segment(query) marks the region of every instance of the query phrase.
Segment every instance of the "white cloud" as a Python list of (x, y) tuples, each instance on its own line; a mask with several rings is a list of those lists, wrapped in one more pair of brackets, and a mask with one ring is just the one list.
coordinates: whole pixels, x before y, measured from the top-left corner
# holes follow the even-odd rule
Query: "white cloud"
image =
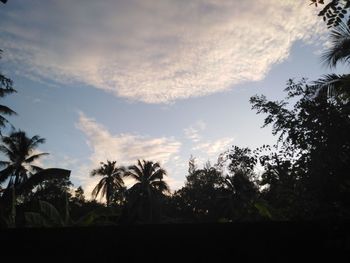
[(201, 132), (206, 128), (206, 124), (202, 121), (198, 121), (194, 124), (184, 130), (185, 136), (192, 141), (192, 146), (191, 150), (194, 151), (194, 155), (197, 161), (197, 165), (202, 166), (208, 161), (215, 163), (220, 153), (222, 153), (230, 147), (233, 143), (234, 139), (230, 137), (223, 137), (218, 139), (210, 140), (202, 136)]
[(155, 138), (150, 138), (138, 135), (126, 133), (123, 134), (113, 135), (104, 127), (94, 120), (87, 117), (81, 112), (78, 125), (77, 126), (87, 137), (87, 142), (93, 152), (91, 160), (95, 165), (102, 161), (111, 160), (116, 160), (120, 163), (128, 165), (134, 163), (139, 159), (145, 159), (165, 163), (169, 161), (172, 156), (176, 154), (179, 150), (181, 143), (172, 138), (165, 137)]
[(189, 127), (184, 129), (184, 132), (187, 138), (191, 140), (196, 143), (200, 141), (201, 139), (201, 137), (200, 132), (204, 130), (206, 127), (206, 123), (202, 121), (197, 121), (195, 124)]
[(22, 73), (66, 83), (80, 82), (112, 93), (117, 96), (149, 103), (164, 103), (186, 98), (205, 95), (226, 90), (235, 85), (244, 81), (259, 81), (266, 75), (272, 65), (280, 62), (287, 58), (292, 44), (298, 40), (307, 40), (319, 34), (322, 27), (316, 26), (319, 21), (314, 8), (308, 6), (305, 0), (282, 0), (223, 1), (205, 0), (181, 1), (164, 0), (160, 1), (130, 0), (120, 1), (111, 0), (101, 1), (66, 0), (54, 1), (34, 2), (19, 9), (1, 9), (2, 25), (0, 31), (2, 46), (7, 52), (6, 56)]
[[(90, 165), (84, 166), (78, 174), (76, 178), (81, 181), (85, 189), (87, 189), (87, 193), (91, 193), (92, 189), (97, 183), (100, 178), (93, 178), (89, 176), (89, 172), (93, 169), (99, 166), (100, 162), (106, 162), (106, 160), (116, 160), (117, 164), (127, 166), (136, 163), (137, 159), (144, 159), (158, 162), (168, 170), (169, 177), (167, 180), (170, 184), (171, 187), (175, 186), (179, 183), (174, 178), (170, 178), (172, 175), (168, 169), (170, 161), (178, 160), (178, 153), (182, 144), (171, 137), (152, 138), (128, 133), (113, 135), (103, 126), (92, 119), (87, 117), (81, 112), (77, 126), (86, 136), (88, 145), (89, 145), (92, 151), (90, 158)], [(133, 183), (129, 180), (126, 180), (126, 185), (129, 186)]]
[(218, 157), (218, 155), (228, 149), (232, 144), (234, 140), (233, 138), (229, 138), (225, 137), (212, 141), (208, 141), (201, 143), (197, 144), (193, 149), (204, 153), (208, 155), (210, 157)]

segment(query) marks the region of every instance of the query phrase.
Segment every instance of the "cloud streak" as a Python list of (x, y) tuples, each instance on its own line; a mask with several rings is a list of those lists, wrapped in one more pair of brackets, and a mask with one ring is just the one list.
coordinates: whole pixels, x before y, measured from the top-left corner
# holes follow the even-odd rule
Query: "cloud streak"
[(234, 140), (233, 138), (224, 137), (213, 141), (208, 141), (199, 143), (193, 147), (193, 150), (196, 150), (201, 152), (207, 154), (208, 157), (218, 157), (218, 155), (228, 149), (232, 144)]
[(195, 143), (199, 142), (202, 138), (200, 134), (200, 132), (204, 130), (206, 127), (206, 123), (202, 121), (197, 121), (195, 124), (189, 127), (184, 129), (184, 132), (187, 138), (191, 140), (191, 141)]
[(139, 159), (145, 159), (165, 163), (169, 161), (172, 156), (178, 152), (182, 144), (173, 138), (164, 137), (156, 138), (150, 138), (143, 136), (128, 133), (113, 135), (103, 126), (92, 119), (87, 117), (82, 113), (80, 113), (80, 117), (77, 126), (85, 135), (87, 138), (87, 142), (93, 152), (90, 160), (95, 164), (99, 164), (99, 162), (108, 160), (116, 160), (120, 163), (127, 165), (132, 164)]
[(132, 0), (122, 1), (51, 0), (31, 3), (16, 9), (0, 10), (3, 19), (0, 34), (3, 40), (2, 46), (7, 52), (8, 59), (21, 73), (68, 84), (81, 83), (112, 93), (120, 97), (150, 103), (168, 103), (176, 100), (207, 95), (227, 90), (244, 81), (257, 81), (262, 79), (273, 65), (286, 59), (293, 43), (298, 40), (308, 40), (319, 33), (318, 20), (312, 9), (302, 0), (289, 0), (219, 1), (209, 0), (175, 1), (170, 0), (158, 1)]

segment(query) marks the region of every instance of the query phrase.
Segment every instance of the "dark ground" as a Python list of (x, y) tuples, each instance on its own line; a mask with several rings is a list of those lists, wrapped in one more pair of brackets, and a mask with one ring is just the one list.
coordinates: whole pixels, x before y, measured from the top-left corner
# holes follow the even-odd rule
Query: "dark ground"
[(306, 258), (316, 258), (330, 256), (337, 262), (336, 258), (343, 258), (342, 262), (350, 262), (350, 221), (340, 222), (272, 222), (250, 223), (198, 224), (139, 225), (135, 226), (101, 227), (73, 228), (58, 228), (36, 229), (32, 228), (20, 229), (6, 229), (0, 230), (0, 259), (9, 258), (13, 259), (22, 258), (27, 262), (32, 259), (43, 257), (47, 257), (47, 262), (53, 262), (58, 259), (99, 259), (100, 263), (110, 258), (109, 262), (125, 262), (120, 258), (126, 258), (130, 261), (141, 260), (145, 262), (176, 260), (181, 262), (189, 260), (199, 262), (236, 262), (236, 258), (245, 259), (257, 258), (262, 263), (277, 258), (281, 262), (289, 261), (304, 262)]

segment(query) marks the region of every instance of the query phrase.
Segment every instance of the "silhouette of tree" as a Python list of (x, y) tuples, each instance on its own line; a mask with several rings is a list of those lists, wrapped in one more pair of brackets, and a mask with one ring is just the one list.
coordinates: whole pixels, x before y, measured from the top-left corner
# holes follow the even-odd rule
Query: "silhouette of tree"
[[(16, 91), (13, 87), (13, 83), (11, 79), (10, 79), (5, 76), (0, 72), (0, 98), (2, 98), (8, 95), (16, 92)], [(6, 106), (2, 105), (0, 105), (0, 129), (2, 128), (8, 123), (8, 120), (2, 115), (12, 115), (16, 114), (13, 110)], [(1, 60), (1, 56), (2, 50), (0, 50), (0, 58)], [(1, 130), (0, 130), (0, 134), (1, 134)]]
[[(23, 225), (24, 216), (23, 211), (28, 204), (31, 204), (27, 201), (32, 201), (37, 197), (33, 197), (38, 189), (42, 186), (43, 182), (53, 180), (59, 178), (62, 180), (69, 180), (70, 172), (71, 171), (67, 170), (56, 168), (51, 168), (47, 169), (44, 169), (34, 174), (30, 174), (30, 177), (25, 181), (15, 187), (14, 184), (11, 188), (7, 188), (1, 193), (0, 202), (0, 220), (5, 218), (4, 222), (9, 226)], [(20, 208), (20, 213), (17, 213), (17, 208)], [(19, 217), (16, 215), (19, 214)], [(60, 207), (64, 207), (63, 205)]]
[(227, 174), (223, 182), (224, 189), (219, 199), (223, 212), (223, 216), (231, 220), (250, 220), (259, 218), (259, 211), (255, 206), (259, 198), (259, 191), (257, 186), (253, 181), (256, 176), (254, 171), (257, 161), (257, 159), (249, 148), (240, 148), (234, 145), (226, 154), (226, 158), (220, 160), (225, 163), (227, 167)]
[(84, 191), (82, 187), (83, 186), (79, 186), (75, 191), (75, 194), (74, 199), (77, 200), (75, 201), (79, 203), (83, 203), (85, 202), (85, 198)]
[(328, 27), (337, 27), (341, 22), (344, 18), (348, 12), (348, 10), (350, 7), (350, 1), (348, 0), (335, 0), (325, 1), (329, 3), (326, 3), (326, 5), (324, 0), (309, 0), (311, 1), (311, 5), (315, 5), (316, 7), (319, 5), (324, 5), (322, 9), (319, 13), (318, 15), (322, 17), (325, 22), (326, 22)]
[(160, 167), (160, 164), (156, 162), (142, 160), (138, 160), (137, 165), (129, 166), (126, 174), (137, 182), (127, 191), (128, 211), (129, 217), (131, 221), (152, 222), (156, 222), (160, 220), (161, 212), (161, 202), (164, 194), (170, 194), (170, 189), (167, 183), (163, 180), (166, 175), (166, 171)]
[(259, 185), (263, 187), (261, 197), (268, 202), (270, 210), (276, 220), (298, 220), (312, 217), (308, 212), (311, 205), (307, 203), (307, 199), (301, 197), (309, 195), (305, 190), (300, 179), (307, 171), (304, 166), (301, 166), (295, 162), (301, 157), (297, 155), (298, 150), (291, 145), (287, 147), (282, 146), (279, 149), (276, 144), (273, 148), (264, 145), (264, 146), (257, 150), (261, 153), (259, 160), (262, 167), (264, 168)]
[[(288, 94), (287, 99), (298, 99), (292, 109), (288, 109), (288, 103), (284, 101), (269, 101), (263, 96), (255, 96), (251, 98), (252, 108), (257, 109), (258, 113), (269, 114), (265, 119), (264, 126), (272, 124), (274, 135), (279, 134), (279, 141), (285, 148), (284, 153), (297, 152), (297, 158), (290, 158), (290, 162), (294, 164), (291, 168), (286, 159), (282, 165), (275, 165), (270, 168), (280, 169), (284, 165), (284, 171), (277, 176), (270, 172), (269, 180), (275, 179), (281, 181), (283, 177), (295, 177), (292, 181), (298, 180), (299, 188), (304, 190), (299, 192), (302, 202), (307, 205), (308, 214), (317, 217), (329, 217), (333, 216), (340, 217), (349, 216), (349, 210), (350, 186), (346, 171), (350, 170), (350, 139), (349, 134), (350, 126), (349, 103), (337, 97), (329, 100), (325, 94), (317, 95), (318, 89), (305, 83), (305, 79), (298, 83), (289, 80), (286, 90)], [(293, 169), (292, 173), (286, 170)]]
[(124, 191), (124, 182), (122, 178), (125, 173), (125, 168), (121, 166), (116, 166), (116, 161), (111, 161), (113, 162), (107, 160), (107, 163), (101, 162), (101, 167), (95, 169), (91, 172), (91, 176), (95, 176), (98, 175), (103, 177), (96, 186), (93, 190), (92, 195), (94, 199), (101, 193), (101, 198), (106, 197), (106, 204), (109, 208), (111, 205), (116, 192)]
[(189, 220), (198, 222), (201, 221), (217, 221), (219, 216), (217, 202), (218, 196), (220, 196), (220, 192), (223, 185), (223, 179), (219, 170), (212, 166), (208, 161), (202, 169), (197, 169), (193, 157), (189, 161), (189, 173), (186, 179), (185, 186), (175, 192), (173, 198), (176, 203), (178, 216), (183, 216)]
[(24, 182), (35, 172), (41, 171), (43, 169), (31, 163), (43, 156), (49, 153), (43, 153), (33, 154), (33, 153), (39, 145), (45, 142), (45, 139), (40, 137), (36, 135), (31, 138), (27, 137), (26, 133), (20, 130), (18, 131), (14, 131), (8, 136), (3, 136), (1, 140), (2, 140), (2, 145), (0, 146), (0, 150), (8, 159), (8, 161), (1, 161), (0, 165), (5, 167), (0, 173), (0, 183), (4, 183), (9, 178), (7, 189), (13, 186), (17, 186)]
[(70, 199), (71, 197), (70, 188), (72, 184), (69, 177), (59, 176), (61, 177), (51, 178), (41, 181), (37, 188), (33, 191), (27, 194), (26, 193), (26, 197), (27, 201), (36, 200), (47, 201), (62, 210), (65, 206), (66, 198)]

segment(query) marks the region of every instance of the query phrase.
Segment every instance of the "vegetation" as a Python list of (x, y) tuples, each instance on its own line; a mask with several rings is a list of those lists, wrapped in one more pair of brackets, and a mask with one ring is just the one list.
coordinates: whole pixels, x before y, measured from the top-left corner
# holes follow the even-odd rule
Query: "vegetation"
[[(13, 83), (11, 79), (8, 78), (0, 72), (0, 98), (2, 98), (8, 95), (16, 92), (16, 91), (13, 87)], [(14, 115), (16, 114), (13, 110), (6, 106), (2, 105), (0, 105), (0, 135), (1, 133), (1, 128), (3, 128), (7, 123), (8, 125), (8, 120), (2, 115)], [(1, 60), (2, 51), (0, 48), (0, 58)]]
[(124, 167), (116, 167), (116, 161), (110, 162), (108, 160), (106, 164), (101, 161), (101, 167), (92, 171), (91, 176), (99, 175), (103, 177), (92, 191), (92, 197), (95, 198), (101, 193), (101, 197), (106, 197), (106, 204), (109, 208), (113, 201), (119, 202), (123, 202), (123, 197), (125, 190), (124, 182), (122, 178), (125, 172)]
[(337, 27), (343, 20), (347, 14), (348, 10), (350, 7), (350, 1), (348, 0), (330, 0), (325, 2), (324, 0), (310, 0), (312, 5), (318, 6), (319, 5), (323, 6), (322, 10), (319, 13), (319, 14), (327, 24), (328, 27)]
[[(46, 140), (37, 135), (30, 137), (22, 130), (12, 130), (8, 136), (2, 136), (0, 150), (5, 159), (0, 162), (0, 209), (1, 227), (50, 227), (122, 224), (194, 222), (237, 222), (244, 221), (287, 220), (350, 219), (350, 108), (349, 75), (329, 74), (313, 82), (288, 80), (285, 90), (287, 96), (281, 101), (270, 101), (263, 95), (253, 96), (250, 100), (253, 110), (265, 116), (263, 126), (272, 125), (272, 132), (278, 138), (274, 146), (265, 145), (256, 149), (242, 148), (234, 146), (220, 155), (216, 164), (206, 163), (203, 168), (198, 168), (194, 157), (190, 157), (188, 172), (184, 186), (172, 193), (166, 181), (167, 173), (159, 163), (147, 160), (138, 160), (136, 164), (128, 167), (118, 166), (116, 161), (101, 162), (101, 166), (91, 171), (91, 176), (101, 176), (100, 180), (92, 192), (92, 201), (85, 197), (84, 191), (81, 186), (74, 190), (70, 181), (70, 171), (57, 168), (44, 169), (35, 164), (45, 153), (39, 153), (36, 148)], [(350, 5), (350, 1), (330, 1), (323, 9), (320, 14), (331, 28), (330, 35), (331, 45), (322, 58), (332, 69), (340, 63), (348, 64), (350, 56), (350, 34), (349, 23), (344, 19)], [(15, 92), (10, 79), (0, 74), (0, 98)], [(9, 122), (1, 115), (11, 115), (15, 112), (5, 106), (0, 106), (0, 129)], [(127, 177), (133, 185), (127, 188), (124, 181)], [(312, 4), (325, 5), (324, 1), (316, 0)], [(105, 200), (105, 204), (94, 200), (98, 197)]]

